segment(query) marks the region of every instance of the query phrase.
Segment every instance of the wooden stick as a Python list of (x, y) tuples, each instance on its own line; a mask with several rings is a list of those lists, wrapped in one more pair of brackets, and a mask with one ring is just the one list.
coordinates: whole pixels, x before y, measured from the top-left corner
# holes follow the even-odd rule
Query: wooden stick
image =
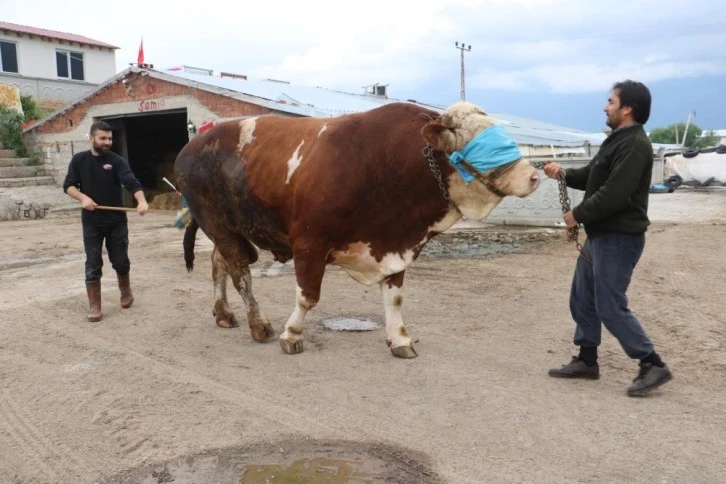
[(123, 207), (107, 206), (98, 205), (94, 207), (97, 210), (121, 211), (131, 211), (135, 212), (136, 208), (127, 207)]

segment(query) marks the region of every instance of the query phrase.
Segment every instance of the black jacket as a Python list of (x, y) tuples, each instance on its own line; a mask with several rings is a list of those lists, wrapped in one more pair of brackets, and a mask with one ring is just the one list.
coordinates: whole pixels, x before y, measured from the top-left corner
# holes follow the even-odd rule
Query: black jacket
[[(99, 205), (122, 207), (122, 185), (133, 194), (143, 188), (131, 170), (127, 160), (112, 152), (96, 157), (88, 150), (74, 155), (70, 163), (63, 187), (64, 193), (73, 185)], [(103, 226), (116, 224), (127, 221), (126, 212), (98, 210), (90, 211), (82, 209), (82, 223)]]
[(633, 233), (644, 233), (650, 223), (647, 214), (649, 192), (654, 158), (651, 143), (641, 124), (637, 124), (614, 130), (602, 144), (599, 151), (590, 163), (585, 167), (565, 170), (567, 186), (585, 191), (585, 196), (581, 204), (574, 208), (573, 213), (576, 221), (583, 223), (588, 237), (594, 237), (604, 232)]

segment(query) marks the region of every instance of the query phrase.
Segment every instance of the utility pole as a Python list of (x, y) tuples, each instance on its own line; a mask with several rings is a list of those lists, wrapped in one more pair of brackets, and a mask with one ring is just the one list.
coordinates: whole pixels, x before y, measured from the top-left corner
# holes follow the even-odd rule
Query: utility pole
[(461, 51), (461, 74), (460, 72), (461, 80), (461, 101), (465, 101), (465, 79), (464, 58), (464, 52), (467, 51), (467, 52), (471, 51), (471, 44), (467, 45), (463, 43), (460, 44), (457, 40), (455, 43), (455, 47)]
[(686, 136), (688, 131), (692, 116), (695, 116), (695, 110), (691, 110), (688, 114), (687, 122), (685, 128), (682, 141), (681, 144), (681, 148), (683, 148), (686, 141)]

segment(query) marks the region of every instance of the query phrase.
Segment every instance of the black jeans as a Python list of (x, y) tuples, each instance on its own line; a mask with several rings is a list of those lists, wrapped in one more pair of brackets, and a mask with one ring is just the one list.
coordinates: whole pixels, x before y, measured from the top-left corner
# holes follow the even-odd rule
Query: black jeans
[(589, 255), (591, 263), (584, 260), (582, 256), (578, 257), (570, 295), (570, 309), (577, 326), (573, 343), (578, 346), (599, 346), (601, 342), (601, 329), (603, 324), (615, 336), (629, 357), (639, 360), (653, 353), (654, 347), (638, 318), (630, 311), (626, 294), (635, 267), (643, 251), (645, 240), (644, 234), (630, 234), (606, 233), (591, 239), (587, 239), (582, 250)]
[(83, 234), (84, 246), (86, 254), (85, 273), (86, 282), (101, 280), (103, 263), (102, 256), (102, 247), (105, 239), (108, 256), (113, 268), (119, 276), (128, 275), (130, 270), (130, 261), (128, 257), (128, 231), (127, 222), (106, 226), (97, 226), (89, 224), (83, 224)]

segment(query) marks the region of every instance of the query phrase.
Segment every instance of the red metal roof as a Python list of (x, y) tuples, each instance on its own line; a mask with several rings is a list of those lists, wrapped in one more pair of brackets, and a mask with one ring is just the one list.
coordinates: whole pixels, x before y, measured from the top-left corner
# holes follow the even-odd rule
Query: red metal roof
[(67, 41), (76, 43), (113, 49), (118, 49), (119, 47), (95, 40), (79, 35), (44, 29), (0, 21), (0, 31), (4, 30), (18, 33)]

